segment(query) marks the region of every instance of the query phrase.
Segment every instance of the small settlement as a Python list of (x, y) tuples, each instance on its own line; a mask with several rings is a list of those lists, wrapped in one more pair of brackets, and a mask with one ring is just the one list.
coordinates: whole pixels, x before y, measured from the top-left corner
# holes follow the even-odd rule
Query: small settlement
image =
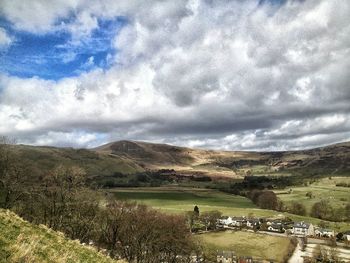
[[(299, 237), (306, 237), (324, 239), (333, 239), (337, 236), (334, 230), (319, 227), (307, 222), (302, 221), (300, 222), (295, 222), (290, 219), (286, 218), (271, 219), (267, 218), (256, 218), (241, 216), (242, 217), (232, 216), (223, 216), (217, 220), (216, 229), (224, 230), (229, 229), (235, 230), (240, 229), (248, 229), (269, 234), (268, 232)], [(250, 257), (251, 256), (237, 256), (234, 251), (217, 251), (217, 263), (249, 263), (274, 262), (269, 260)], [(343, 240), (346, 242), (350, 241), (350, 231), (342, 233)]]
[[(300, 237), (308, 237), (331, 238), (335, 237), (335, 230), (327, 229), (315, 226), (313, 224), (303, 221), (299, 222), (295, 222), (287, 218), (281, 219), (255, 218), (239, 217), (235, 217), (225, 216), (218, 219), (217, 224), (217, 229), (234, 229), (241, 228), (252, 229), (256, 231), (263, 231), (279, 233), (284, 233)], [(350, 231), (343, 234), (350, 237)]]

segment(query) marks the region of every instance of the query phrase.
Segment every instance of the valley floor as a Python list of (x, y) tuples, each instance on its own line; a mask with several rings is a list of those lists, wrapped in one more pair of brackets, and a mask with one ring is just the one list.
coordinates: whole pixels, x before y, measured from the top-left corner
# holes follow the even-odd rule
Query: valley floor
[[(110, 190), (116, 199), (134, 201), (140, 202), (167, 213), (173, 213), (182, 214), (188, 211), (193, 211), (194, 206), (197, 205), (202, 212), (216, 210), (220, 211), (223, 215), (230, 216), (243, 216), (266, 217), (274, 217), (278, 218), (283, 217), (288, 217), (295, 221), (304, 221), (312, 223), (316, 225), (320, 223), (320, 219), (307, 216), (302, 216), (258, 208), (248, 199), (244, 197), (225, 193), (216, 190), (197, 188), (191, 188), (171, 186), (165, 187), (151, 187), (129, 188), (115, 188)], [(350, 229), (350, 224), (343, 222), (329, 222), (329, 227), (337, 231), (346, 231)]]

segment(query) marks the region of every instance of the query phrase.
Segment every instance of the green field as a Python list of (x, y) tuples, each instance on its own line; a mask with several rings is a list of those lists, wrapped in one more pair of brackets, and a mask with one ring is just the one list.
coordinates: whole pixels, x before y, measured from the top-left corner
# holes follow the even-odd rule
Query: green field
[(124, 200), (131, 200), (146, 204), (156, 209), (160, 209), (170, 213), (181, 213), (187, 211), (192, 211), (195, 205), (199, 206), (200, 211), (220, 210), (223, 214), (237, 214), (248, 215), (250, 212), (260, 216), (269, 216), (270, 211), (259, 209), (248, 199), (241, 196), (231, 195), (214, 190), (195, 188), (163, 187), (158, 187), (156, 188), (117, 188), (112, 190), (117, 199)]
[[(145, 187), (141, 188), (117, 188), (110, 190), (116, 198), (121, 200), (136, 201), (150, 206), (168, 213), (176, 213), (181, 214), (187, 211), (193, 211), (194, 206), (197, 205), (201, 211), (220, 210), (224, 215), (233, 216), (244, 216), (252, 215), (258, 217), (289, 217), (296, 221), (306, 221), (317, 225), (321, 220), (315, 218), (302, 216), (257, 208), (250, 200), (244, 197), (229, 194), (209, 189), (177, 187)], [(350, 224), (346, 223), (330, 223), (330, 227), (337, 231), (344, 231), (350, 229)]]
[(224, 231), (226, 232), (205, 233), (207, 234), (198, 235), (198, 238), (205, 244), (212, 249), (217, 250), (234, 251), (237, 256), (251, 256), (260, 258), (265, 259), (271, 259), (278, 262), (282, 262), (285, 255), (288, 254), (288, 247), (290, 244), (289, 238), (285, 237), (280, 237), (261, 234), (257, 233), (253, 233), (240, 231)]
[[(350, 202), (350, 187), (337, 187), (336, 184), (342, 182), (350, 184), (350, 177), (331, 177), (331, 179), (327, 178), (324, 178), (307, 186), (297, 187), (291, 187), (292, 191), (291, 193), (286, 193), (289, 192), (285, 190), (279, 191), (275, 191), (279, 198), (287, 205), (294, 201), (302, 203), (306, 206), (307, 211), (310, 211), (313, 204), (323, 199), (330, 201), (331, 205), (335, 208), (343, 208), (346, 204)], [(306, 192), (312, 192), (313, 198), (306, 197)]]

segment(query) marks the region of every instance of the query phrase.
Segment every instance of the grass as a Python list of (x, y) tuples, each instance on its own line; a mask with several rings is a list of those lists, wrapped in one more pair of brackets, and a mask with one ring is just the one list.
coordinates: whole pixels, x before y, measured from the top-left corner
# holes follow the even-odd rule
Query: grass
[(135, 201), (151, 206), (156, 209), (164, 210), (165, 212), (174, 213), (180, 213), (193, 210), (193, 208), (196, 204), (202, 211), (219, 210), (225, 214), (234, 213), (245, 213), (256, 210), (259, 215), (265, 214), (263, 210), (259, 209), (249, 200), (244, 197), (226, 194), (218, 191), (207, 189), (172, 187), (165, 187), (149, 188), (145, 187), (143, 188), (118, 188), (111, 190), (113, 192), (117, 199)]
[[(201, 212), (213, 210), (217, 210), (223, 213), (223, 215), (238, 216), (244, 216), (252, 215), (258, 217), (288, 217), (295, 221), (306, 221), (317, 225), (322, 220), (306, 216), (301, 216), (269, 210), (261, 209), (257, 207), (247, 198), (240, 196), (233, 195), (210, 189), (178, 187), (158, 187), (154, 188), (148, 187), (138, 188), (117, 188), (110, 190), (116, 198), (121, 200), (136, 201), (150, 206), (167, 213), (174, 213), (181, 214), (187, 211), (192, 211), (195, 205), (197, 205)], [(336, 223), (330, 222), (330, 227), (337, 231), (345, 231), (350, 229), (350, 224), (346, 223)]]
[(96, 251), (93, 247), (81, 245), (78, 241), (69, 240), (61, 233), (52, 230), (42, 225), (38, 226), (25, 221), (12, 212), (0, 209), (0, 263), (34, 262), (38, 263), (45, 262), (74, 262), (95, 262), (108, 263), (117, 262)]
[(223, 250), (234, 251), (237, 256), (251, 256), (260, 258), (265, 259), (271, 259), (278, 262), (282, 262), (285, 255), (288, 254), (288, 247), (290, 243), (289, 238), (285, 237), (280, 237), (248, 232), (238, 231), (227, 231), (223, 232), (208, 233), (197, 236), (201, 241), (209, 247), (216, 250)]
[(97, 175), (102, 176), (110, 176), (117, 172), (125, 174), (131, 174), (145, 170), (130, 160), (122, 157), (104, 154), (100, 154), (96, 152), (84, 149), (63, 148), (30, 146), (22, 145), (16, 145), (11, 148), (14, 153), (15, 153), (17, 158), (22, 162), (31, 173), (32, 176), (37, 177), (45, 174), (54, 168), (58, 165), (73, 166), (78, 166), (84, 168), (89, 176), (93, 176)]
[[(350, 202), (350, 187), (337, 187), (336, 184), (341, 182), (350, 183), (350, 177), (332, 177), (331, 179), (327, 178), (320, 179), (320, 180), (307, 186), (297, 187), (291, 187), (292, 193), (288, 194), (286, 190), (280, 191), (275, 191), (278, 196), (284, 203), (289, 204), (294, 201), (304, 204), (308, 212), (310, 212), (312, 205), (322, 199), (329, 200), (331, 204), (334, 208), (344, 208), (346, 204)], [(306, 196), (306, 192), (311, 192), (314, 197), (310, 198)]]

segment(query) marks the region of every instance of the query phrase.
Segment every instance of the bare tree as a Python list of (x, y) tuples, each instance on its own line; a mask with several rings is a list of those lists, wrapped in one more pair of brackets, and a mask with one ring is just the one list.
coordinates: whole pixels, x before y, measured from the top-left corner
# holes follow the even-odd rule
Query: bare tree
[(330, 204), (327, 200), (322, 200), (318, 202), (317, 202), (312, 206), (311, 211), (311, 216), (321, 219), (333, 219), (334, 211), (333, 207)]
[(195, 248), (195, 244), (192, 240), (191, 236), (187, 227), (185, 218), (180, 216), (166, 215), (158, 212), (143, 205), (139, 205), (135, 203), (129, 203), (114, 201), (109, 204), (101, 215), (100, 222), (97, 224), (100, 229), (99, 245), (108, 249), (113, 257), (121, 257), (125, 259), (129, 262), (141, 262), (145, 263), (166, 262), (187, 262), (191, 253)]
[(203, 212), (200, 217), (201, 222), (205, 225), (206, 229), (206, 231), (209, 229), (216, 229), (217, 220), (221, 217), (222, 213), (216, 210), (217, 211), (213, 211)]
[(19, 166), (20, 162), (14, 152), (13, 147), (15, 140), (10, 139), (6, 137), (0, 137), (0, 207), (8, 209), (14, 206), (14, 204), (22, 198), (26, 193), (24, 184), (25, 180), (25, 173), (23, 167)]
[(278, 201), (277, 197), (275, 193), (271, 191), (263, 191), (259, 196), (257, 201), (257, 205), (262, 208), (267, 209), (275, 210), (278, 206)]
[(298, 202), (293, 201), (291, 204), (290, 208), (290, 212), (294, 214), (305, 216), (306, 214), (306, 207), (302, 204)]

